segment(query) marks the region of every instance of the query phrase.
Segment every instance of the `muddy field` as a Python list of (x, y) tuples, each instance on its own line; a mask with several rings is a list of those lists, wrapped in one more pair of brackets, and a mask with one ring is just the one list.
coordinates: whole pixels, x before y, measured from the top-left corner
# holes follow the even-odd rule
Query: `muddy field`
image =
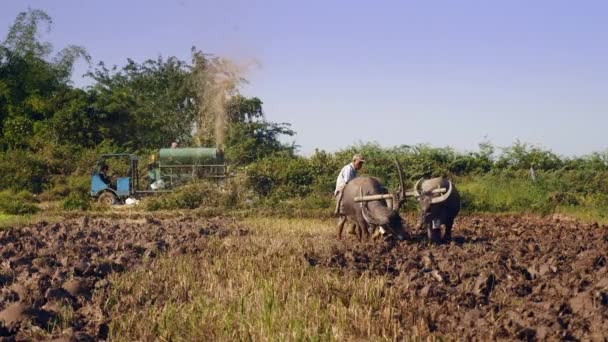
[[(401, 323), (402, 335), (410, 336), (415, 322), (424, 322), (426, 332), (450, 338), (486, 340), (491, 339), (543, 340), (548, 339), (587, 340), (608, 340), (608, 227), (595, 224), (583, 224), (564, 219), (544, 219), (529, 217), (472, 216), (460, 218), (454, 231), (454, 242), (432, 247), (420, 236), (403, 243), (390, 242), (357, 243), (352, 236), (341, 242), (335, 241), (332, 231), (308, 239), (326, 244), (324, 248), (309, 248), (300, 256), (302, 266), (343, 274), (375, 274), (389, 278), (388, 286), (398, 290), (400, 298), (392, 307), (378, 308), (378, 315), (389, 309), (391, 319)], [(248, 239), (257, 232), (229, 219), (193, 220), (188, 218), (161, 220), (146, 218), (136, 220), (84, 219), (54, 224), (41, 223), (27, 228), (0, 230), (0, 339), (12, 340), (50, 338), (97, 340), (107, 338), (111, 318), (104, 310), (104, 295), (113, 286), (108, 279), (109, 274), (145, 267), (147, 261), (164, 254), (197, 254), (209, 239)], [(329, 300), (338, 300), (348, 305), (349, 297), (335, 292)]]
[(146, 260), (153, 258), (162, 253), (197, 253), (201, 240), (213, 235), (221, 237), (245, 232), (226, 219), (196, 221), (186, 218), (162, 222), (153, 218), (120, 221), (107, 219), (90, 220), (86, 217), (80, 220), (50, 224), (42, 222), (34, 226), (17, 229), (0, 230), (0, 254), (2, 261), (0, 268), (0, 339), (13, 340), (48, 338), (62, 338), (66, 340), (93, 340), (106, 339), (108, 332), (108, 318), (103, 311), (103, 296), (94, 297), (93, 292), (103, 293), (110, 285), (106, 278), (113, 272), (122, 272), (136, 267)]
[(595, 224), (582, 224), (562, 218), (544, 219), (519, 217), (466, 217), (459, 220), (454, 243), (431, 247), (420, 241), (413, 241), (403, 244), (360, 246), (353, 249), (338, 248), (328, 255), (307, 255), (308, 262), (313, 265), (347, 271), (387, 274), (392, 278), (392, 286), (401, 289), (402, 301), (395, 310), (395, 317), (405, 323), (423, 320), (430, 332), (457, 338), (484, 340), (493, 339), (543, 340), (548, 339), (608, 341), (608, 227)]

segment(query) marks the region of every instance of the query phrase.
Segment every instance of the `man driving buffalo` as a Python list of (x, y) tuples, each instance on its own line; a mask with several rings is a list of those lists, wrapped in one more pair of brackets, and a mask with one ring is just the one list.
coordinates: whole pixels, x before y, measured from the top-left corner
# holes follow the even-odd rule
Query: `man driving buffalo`
[(334, 196), (336, 199), (336, 205), (335, 209), (334, 214), (339, 215), (342, 211), (341, 205), (343, 194), (343, 190), (347, 183), (353, 179), (357, 177), (357, 171), (361, 169), (365, 161), (361, 154), (355, 154), (352, 159), (352, 162), (344, 166), (340, 172), (337, 178), (336, 183), (336, 187), (334, 192)]

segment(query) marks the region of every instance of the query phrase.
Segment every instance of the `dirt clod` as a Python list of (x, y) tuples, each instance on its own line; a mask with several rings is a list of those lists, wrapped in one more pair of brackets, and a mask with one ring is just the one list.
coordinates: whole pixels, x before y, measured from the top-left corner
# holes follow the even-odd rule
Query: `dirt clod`
[(403, 327), (422, 317), (434, 317), (426, 332), (459, 340), (487, 340), (506, 339), (531, 340), (605, 340), (608, 323), (608, 251), (606, 247), (607, 227), (594, 224), (585, 224), (569, 219), (550, 220), (532, 216), (487, 216), (461, 217), (457, 220), (452, 244), (426, 245), (423, 231), (408, 242), (382, 246), (375, 244), (341, 244), (327, 255), (307, 253), (306, 258), (314, 260), (314, 266), (361, 273), (366, 272), (386, 276), (391, 279), (392, 287), (400, 289), (404, 315)]
[[(0, 230), (0, 253), (2, 257), (0, 267), (0, 337), (5, 337), (9, 340), (37, 340), (42, 332), (48, 334), (47, 339), (70, 341), (91, 341), (107, 339), (109, 333), (108, 318), (103, 316), (102, 303), (94, 300), (96, 292), (101, 296), (111, 284), (107, 278), (110, 274), (127, 270), (161, 254), (178, 250), (182, 253), (196, 253), (202, 240), (211, 235), (217, 236), (240, 235), (246, 230), (236, 226), (235, 222), (219, 218), (201, 221), (193, 220), (162, 220), (150, 217), (144, 220), (128, 220), (113, 222), (86, 217), (50, 225), (44, 222), (28, 227)], [(70, 310), (72, 316), (68, 332), (55, 329), (58, 314), (66, 310)], [(198, 234), (201, 224), (208, 228), (206, 236)]]

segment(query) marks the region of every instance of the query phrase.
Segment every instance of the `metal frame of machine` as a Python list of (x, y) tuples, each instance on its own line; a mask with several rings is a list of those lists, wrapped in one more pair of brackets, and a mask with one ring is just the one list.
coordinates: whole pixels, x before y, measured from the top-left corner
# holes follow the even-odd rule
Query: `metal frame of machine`
[[(116, 154), (101, 154), (91, 174), (91, 196), (98, 199), (100, 203), (109, 205), (124, 201), (130, 197), (137, 197), (149, 194), (171, 192), (175, 187), (195, 179), (209, 178), (216, 179), (227, 177), (228, 167), (223, 161), (222, 151), (214, 148), (173, 148), (171, 149), (159, 149), (158, 158), (154, 156), (149, 164), (148, 177), (148, 182), (162, 180), (167, 187), (162, 189), (151, 189), (148, 183), (148, 190), (141, 190), (137, 156), (133, 154), (120, 153)], [(111, 158), (128, 158), (129, 168), (126, 175), (116, 178), (115, 186), (105, 183), (100, 176), (101, 167)]]

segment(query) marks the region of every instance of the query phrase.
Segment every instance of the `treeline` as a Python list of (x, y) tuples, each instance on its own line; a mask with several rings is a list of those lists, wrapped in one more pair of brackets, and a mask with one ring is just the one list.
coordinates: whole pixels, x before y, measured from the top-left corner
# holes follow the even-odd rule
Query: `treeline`
[(309, 158), (274, 156), (268, 157), (252, 164), (247, 169), (248, 179), (259, 196), (281, 200), (293, 197), (303, 197), (313, 194), (320, 196), (332, 193), (336, 176), (342, 166), (349, 162), (354, 153), (363, 153), (367, 161), (362, 172), (379, 178), (390, 188), (396, 188), (398, 179), (394, 161), (399, 160), (411, 187), (416, 180), (424, 177), (447, 176), (466, 183), (476, 179), (496, 179), (496, 189), (507, 182), (523, 180), (529, 184), (529, 189), (541, 186), (558, 197), (560, 192), (566, 197), (576, 194), (604, 196), (608, 195), (608, 152), (596, 153), (586, 156), (570, 158), (559, 156), (548, 150), (517, 141), (511, 146), (497, 150), (494, 146), (486, 142), (479, 144), (478, 152), (459, 152), (451, 148), (440, 148), (423, 145), (385, 148), (373, 143), (350, 147), (335, 153), (316, 151)]
[[(337, 173), (350, 159), (354, 153), (362, 153), (367, 161), (359, 174), (377, 177), (392, 191), (399, 185), (395, 159), (402, 165), (406, 179), (406, 187), (411, 188), (417, 180), (424, 177), (445, 176), (454, 181), (463, 199), (463, 212), (496, 212), (563, 213), (587, 219), (608, 222), (608, 153), (594, 153), (588, 156), (569, 158), (558, 156), (550, 151), (539, 147), (519, 142), (505, 148), (497, 148), (488, 143), (481, 143), (477, 152), (460, 152), (450, 148), (440, 148), (423, 145), (412, 146), (384, 147), (374, 143), (360, 144), (332, 153), (318, 150), (308, 157), (277, 153), (257, 160), (239, 168), (237, 175), (228, 182), (228, 187), (220, 191), (215, 191), (206, 184), (194, 184), (167, 196), (159, 196), (145, 203), (148, 210), (195, 208), (219, 209), (223, 213), (226, 209), (243, 208), (253, 209), (257, 215), (267, 213), (293, 216), (328, 216), (333, 205), (333, 195)], [(412, 213), (418, 208), (416, 202), (411, 198), (406, 204), (405, 212)]]

